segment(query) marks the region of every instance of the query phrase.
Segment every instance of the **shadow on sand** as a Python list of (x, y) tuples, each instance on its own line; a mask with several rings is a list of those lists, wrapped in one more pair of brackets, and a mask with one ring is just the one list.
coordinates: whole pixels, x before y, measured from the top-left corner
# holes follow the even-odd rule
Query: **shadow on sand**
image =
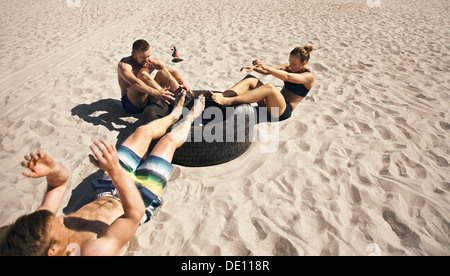
[(90, 104), (82, 104), (77, 106), (72, 109), (72, 115), (77, 116), (85, 121), (94, 125), (95, 126), (102, 125), (111, 131), (118, 131), (119, 133), (117, 140), (117, 145), (119, 145), (136, 130), (136, 128), (143, 124), (143, 118), (142, 114), (130, 114), (124, 111), (120, 100), (112, 99), (103, 99)]
[[(112, 99), (103, 99), (90, 104), (82, 104), (77, 106), (72, 109), (72, 116), (77, 116), (85, 121), (94, 125), (94, 126), (101, 125), (105, 126), (108, 130), (119, 132), (116, 145), (122, 144), (143, 122), (142, 114), (130, 114), (124, 111), (120, 100)], [(63, 210), (64, 214), (69, 214), (75, 212), (85, 205), (91, 202), (95, 199), (95, 191), (90, 184), (95, 180), (103, 177), (103, 171), (99, 170), (86, 178), (72, 190), (72, 194), (68, 204)]]

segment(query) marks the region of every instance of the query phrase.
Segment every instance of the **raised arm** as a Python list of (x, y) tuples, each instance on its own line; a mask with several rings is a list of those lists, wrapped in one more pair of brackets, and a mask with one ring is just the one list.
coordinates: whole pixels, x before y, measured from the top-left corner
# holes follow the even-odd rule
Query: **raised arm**
[[(247, 72), (255, 71), (255, 72), (266, 75), (270, 75), (271, 74), (270, 71), (266, 70), (266, 69), (256, 65), (246, 65), (248, 66), (243, 66), (240, 71), (247, 70)], [(288, 63), (273, 67), (274, 68), (278, 70), (281, 70), (286, 71), (289, 66), (289, 64)]]
[(134, 182), (129, 176), (127, 172), (120, 165), (117, 151), (114, 145), (109, 143), (102, 139), (96, 142), (90, 147), (94, 155), (89, 156), (92, 163), (109, 174), (118, 192), (124, 211), (124, 215), (115, 220), (110, 226), (104, 235), (98, 239), (91, 242), (83, 247), (82, 251), (82, 255), (118, 255), (124, 246), (130, 241), (137, 231), (139, 224), (145, 212), (145, 206), (139, 192), (136, 187)]
[(41, 204), (36, 211), (43, 210), (47, 210), (56, 213), (59, 208), (67, 188), (68, 178), (69, 174), (66, 168), (62, 165), (54, 161), (52, 157), (46, 154), (43, 150), (39, 150), (38, 153), (33, 153), (25, 156), (25, 161), (20, 164), (24, 167), (30, 169), (22, 174), (31, 178), (39, 178), (46, 177), (47, 181), (47, 189)]
[(295, 73), (291, 73), (287, 71), (288, 65), (286, 64), (275, 67), (269, 66), (265, 64), (261, 61), (260, 60), (256, 60), (252, 63), (258, 68), (260, 68), (265, 71), (277, 78), (281, 79), (282, 81), (286, 81), (294, 83), (303, 84), (309, 86), (314, 81), (314, 77), (312, 73), (308, 72), (303, 73), (299, 74)]
[(271, 74), (269, 72), (259, 67), (252, 65), (246, 65), (248, 66), (243, 66), (240, 71), (247, 70), (248, 74), (249, 73), (253, 71), (254, 71), (261, 74), (267, 75)]

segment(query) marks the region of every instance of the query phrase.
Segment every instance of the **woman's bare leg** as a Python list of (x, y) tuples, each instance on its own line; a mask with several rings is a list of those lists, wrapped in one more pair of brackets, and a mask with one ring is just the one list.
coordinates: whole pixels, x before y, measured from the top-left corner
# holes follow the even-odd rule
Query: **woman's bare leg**
[[(228, 106), (246, 103), (257, 103), (261, 106), (267, 107), (270, 114), (274, 117), (278, 117), (282, 115), (285, 110), (286, 106), (286, 102), (283, 96), (279, 90), (275, 86), (271, 84), (267, 84), (258, 87), (247, 93), (235, 96), (236, 97), (226, 97), (221, 93), (216, 93), (208, 92), (208, 94), (214, 102), (220, 105), (224, 106)], [(279, 108), (277, 109), (272, 109), (273, 108)]]
[(222, 95), (225, 97), (234, 97), (243, 94), (247, 93), (250, 90), (252, 90), (259, 87), (263, 85), (263, 84), (260, 80), (255, 77), (251, 75), (247, 75), (244, 79), (239, 82), (229, 89), (225, 91)]

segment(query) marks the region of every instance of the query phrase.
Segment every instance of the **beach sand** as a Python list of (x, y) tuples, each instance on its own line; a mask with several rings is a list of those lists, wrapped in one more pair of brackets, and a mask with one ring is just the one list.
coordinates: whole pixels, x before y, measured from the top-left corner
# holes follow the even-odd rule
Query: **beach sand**
[[(0, 227), (9, 224), (22, 215), (34, 211), (39, 205), (46, 188), (45, 181), (23, 178), (20, 163), (26, 153), (42, 148), (67, 167), (71, 174), (69, 187), (58, 215), (68, 214), (93, 198), (90, 182), (100, 174), (88, 161), (89, 146), (95, 138), (104, 138), (112, 142), (126, 138), (141, 118), (122, 112), (116, 69), (118, 61), (131, 53), (131, 44), (142, 37), (151, 43), (152, 54), (180, 72), (192, 89), (225, 90), (245, 76), (239, 69), (257, 58), (273, 66), (287, 62), (289, 53), (295, 47), (311, 43), (315, 48), (309, 64), (316, 77), (316, 85), (294, 112), (292, 118), (279, 124), (279, 149), (273, 153), (262, 152), (265, 141), (256, 141), (244, 155), (226, 164), (202, 168), (175, 167), (173, 175), (163, 194), (164, 204), (153, 220), (141, 227), (121, 255), (254, 255), (450, 255), (450, 134), (450, 56), (450, 23), (448, 16), (450, 5), (447, 0), (382, 0), (377, 1), (355, 0), (295, 1), (240, 0), (98, 1), (55, 1), (16, 0), (0, 2)], [(183, 62), (173, 65), (170, 48), (176, 46)], [(263, 81), (281, 85), (281, 81), (269, 76), (262, 76)]]

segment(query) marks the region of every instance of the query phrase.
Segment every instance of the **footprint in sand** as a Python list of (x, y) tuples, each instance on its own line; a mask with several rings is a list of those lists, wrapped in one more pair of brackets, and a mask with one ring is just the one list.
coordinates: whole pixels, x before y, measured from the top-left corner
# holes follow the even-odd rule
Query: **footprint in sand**
[(414, 232), (406, 225), (400, 222), (397, 218), (395, 213), (391, 210), (385, 210), (383, 213), (383, 219), (389, 224), (396, 235), (400, 238), (401, 242), (402, 245), (414, 247), (419, 248), (419, 244), (421, 240), (419, 236)]

